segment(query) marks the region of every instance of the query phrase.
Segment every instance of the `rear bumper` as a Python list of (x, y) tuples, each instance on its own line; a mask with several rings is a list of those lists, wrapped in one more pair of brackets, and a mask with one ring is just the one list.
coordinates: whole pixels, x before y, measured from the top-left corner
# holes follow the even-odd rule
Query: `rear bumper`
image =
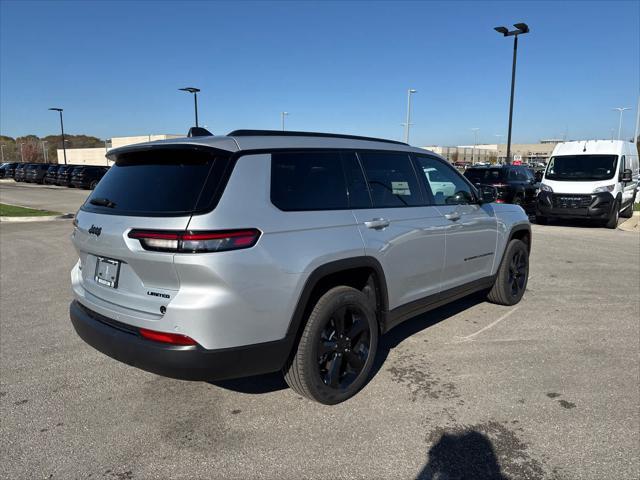
[(88, 188), (89, 184), (89, 182), (84, 180), (78, 180), (74, 179), (69, 182), (69, 183), (74, 186), (76, 187), (83, 188)]
[(242, 377), (278, 371), (283, 367), (293, 344), (293, 337), (287, 337), (277, 341), (219, 350), (208, 350), (198, 346), (176, 346), (147, 340), (141, 337), (134, 328), (103, 316), (88, 309), (75, 300), (70, 304), (70, 319), (77, 333), (85, 342), (106, 355), (132, 366), (160, 375), (178, 379), (208, 381)]
[[(588, 195), (563, 195), (570, 201), (563, 203), (556, 198), (553, 193), (542, 191), (538, 194), (536, 214), (546, 217), (555, 218), (579, 218), (605, 220), (609, 218), (615, 203), (613, 196), (609, 193), (600, 193)], [(576, 202), (570, 199), (576, 197)], [(580, 197), (585, 200), (577, 200)], [(556, 194), (557, 198), (561, 196)]]

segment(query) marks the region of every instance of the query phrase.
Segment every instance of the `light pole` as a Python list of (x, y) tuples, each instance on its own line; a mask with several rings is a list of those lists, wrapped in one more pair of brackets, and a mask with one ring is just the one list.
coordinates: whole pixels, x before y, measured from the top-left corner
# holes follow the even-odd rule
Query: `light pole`
[(505, 37), (514, 36), (513, 60), (512, 67), (511, 89), (509, 113), (508, 134), (507, 144), (506, 163), (511, 164), (511, 156), (510, 158), (511, 150), (512, 121), (514, 94), (516, 67), (517, 53), (518, 37), (519, 35), (528, 33), (530, 30), (527, 24), (523, 23), (518, 23), (513, 25), (517, 30), (510, 31), (504, 26), (495, 27), (494, 29)]
[(471, 129), (474, 133), (474, 146), (472, 150), (472, 164), (476, 163), (475, 162), (475, 150), (478, 143), (478, 134), (479, 128), (475, 127)]
[(42, 144), (44, 162), (47, 163), (48, 163), (48, 158), (47, 154), (46, 145), (47, 141), (41, 141), (41, 146)]
[(407, 89), (407, 110), (406, 114), (405, 133), (405, 143), (409, 144), (409, 132), (411, 124), (411, 95), (418, 92), (414, 89)]
[(0, 146), (1, 158), (2, 163), (4, 163), (4, 150), (5, 144), (1, 144)]
[(287, 112), (283, 112), (285, 111), (281, 112), (281, 125), (282, 131), (285, 131), (285, 116), (287, 116), (290, 114)]
[(24, 143), (21, 143), (20, 146), (21, 160), (23, 164), (24, 162), (24, 158), (23, 149)]
[(62, 116), (63, 109), (61, 108), (53, 107), (48, 109), (51, 111), (55, 111), (59, 112), (60, 118), (62, 141), (64, 159), (64, 163), (66, 166), (67, 162), (66, 153), (65, 138), (63, 122), (63, 114)]
[(619, 121), (618, 136), (618, 140), (621, 140), (622, 121), (623, 119), (623, 112), (627, 110), (631, 110), (631, 107), (618, 107), (611, 109), (619, 112)]
[(195, 119), (195, 126), (198, 127), (198, 112), (197, 97), (197, 93), (200, 92), (200, 89), (193, 87), (187, 87), (183, 88), (180, 88), (179, 90), (194, 94)]

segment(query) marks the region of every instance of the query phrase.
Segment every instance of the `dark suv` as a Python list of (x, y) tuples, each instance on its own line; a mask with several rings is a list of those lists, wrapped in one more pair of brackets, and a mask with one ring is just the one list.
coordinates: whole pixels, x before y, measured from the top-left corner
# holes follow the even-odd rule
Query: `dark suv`
[(76, 165), (61, 165), (58, 169), (56, 179), (56, 185), (63, 186), (70, 186), (71, 175), (73, 170), (78, 166)]
[(525, 211), (532, 212), (535, 210), (535, 204), (537, 192), (536, 180), (532, 171), (524, 166), (514, 165), (504, 165), (502, 166), (476, 167), (470, 167), (464, 172), (464, 176), (476, 185), (489, 185), (495, 187), (497, 191), (496, 203), (509, 203), (520, 205)]
[(32, 164), (24, 163), (19, 163), (15, 168), (14, 175), (14, 179), (16, 182), (20, 182), (25, 181), (25, 177), (27, 169), (27, 167)]
[(72, 186), (80, 188), (87, 188), (93, 190), (97, 185), (100, 180), (108, 170), (108, 167), (96, 166), (83, 166), (81, 167), (76, 167), (72, 172), (70, 182)]
[(56, 184), (57, 180), (57, 174), (60, 167), (60, 165), (50, 165), (45, 175), (44, 180), (44, 184)]
[(1, 166), (0, 167), (0, 178), (13, 178), (16, 166), (19, 165), (16, 161), (12, 163), (6, 163)]
[(31, 164), (25, 168), (25, 181), (29, 183), (35, 183), (42, 184), (45, 176), (50, 165), (40, 163)]

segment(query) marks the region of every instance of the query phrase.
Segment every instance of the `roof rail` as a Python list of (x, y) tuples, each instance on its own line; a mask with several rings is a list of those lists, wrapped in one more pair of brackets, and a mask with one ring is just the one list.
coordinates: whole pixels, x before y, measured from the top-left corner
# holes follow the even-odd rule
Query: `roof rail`
[(235, 130), (227, 134), (227, 136), (279, 136), (312, 137), (338, 138), (369, 141), (382, 142), (403, 145), (409, 145), (403, 142), (392, 140), (370, 137), (351, 135), (316, 132), (289, 131), (271, 130), (254, 130), (242, 129), (240, 130)]

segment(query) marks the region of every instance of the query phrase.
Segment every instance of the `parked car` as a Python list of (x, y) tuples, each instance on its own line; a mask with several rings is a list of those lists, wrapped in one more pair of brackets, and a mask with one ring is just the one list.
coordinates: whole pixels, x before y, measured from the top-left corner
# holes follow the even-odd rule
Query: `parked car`
[(72, 170), (78, 166), (74, 165), (66, 164), (68, 165), (63, 165), (59, 166), (57, 173), (56, 180), (56, 185), (63, 186), (67, 186), (67, 187), (71, 186), (70, 183)]
[(73, 169), (70, 182), (72, 186), (80, 188), (87, 188), (93, 190), (97, 185), (101, 178), (105, 175), (108, 170), (108, 167), (96, 166), (83, 166)]
[(8, 162), (0, 166), (0, 178), (13, 178), (15, 170), (15, 167), (20, 164), (17, 162)]
[(53, 164), (51, 164), (47, 170), (47, 171), (44, 178), (44, 184), (56, 184), (57, 178), (57, 174), (61, 165)]
[[(436, 154), (395, 141), (332, 134), (239, 130), (224, 136), (203, 136), (165, 143), (136, 144), (112, 150), (107, 155), (115, 162), (76, 214), (72, 241), (80, 257), (70, 276), (75, 299), (70, 306), (70, 319), (79, 336), (91, 346), (122, 362), (165, 376), (195, 380), (209, 380), (245, 376), (282, 370), (290, 387), (301, 395), (326, 404), (340, 403), (355, 394), (366, 382), (373, 366), (379, 335), (410, 318), (476, 291), (488, 291), (488, 300), (506, 306), (519, 302), (527, 285), (531, 229), (522, 208), (492, 203), (446, 161)], [(435, 185), (423, 172), (438, 171)]]
[(640, 177), (638, 151), (634, 143), (624, 141), (600, 140), (561, 142), (555, 146), (543, 177), (537, 203), (536, 222), (544, 224), (551, 218), (581, 218), (596, 221), (609, 228), (616, 228), (620, 216), (628, 218), (633, 215), (633, 205), (639, 186)]
[(514, 165), (500, 165), (502, 166), (480, 167), (470, 167), (464, 172), (464, 176), (475, 185), (489, 185), (495, 187), (497, 191), (496, 203), (510, 203), (521, 206), (526, 211), (533, 213), (535, 210), (537, 189), (534, 174), (526, 167)]
[(49, 164), (39, 163), (34, 163), (26, 167), (25, 172), (25, 181), (29, 183), (37, 183), (42, 184), (45, 176), (49, 167)]
[(31, 165), (27, 163), (20, 163), (15, 167), (14, 176), (14, 180), (17, 182), (21, 182), (25, 181), (26, 170), (28, 165)]

